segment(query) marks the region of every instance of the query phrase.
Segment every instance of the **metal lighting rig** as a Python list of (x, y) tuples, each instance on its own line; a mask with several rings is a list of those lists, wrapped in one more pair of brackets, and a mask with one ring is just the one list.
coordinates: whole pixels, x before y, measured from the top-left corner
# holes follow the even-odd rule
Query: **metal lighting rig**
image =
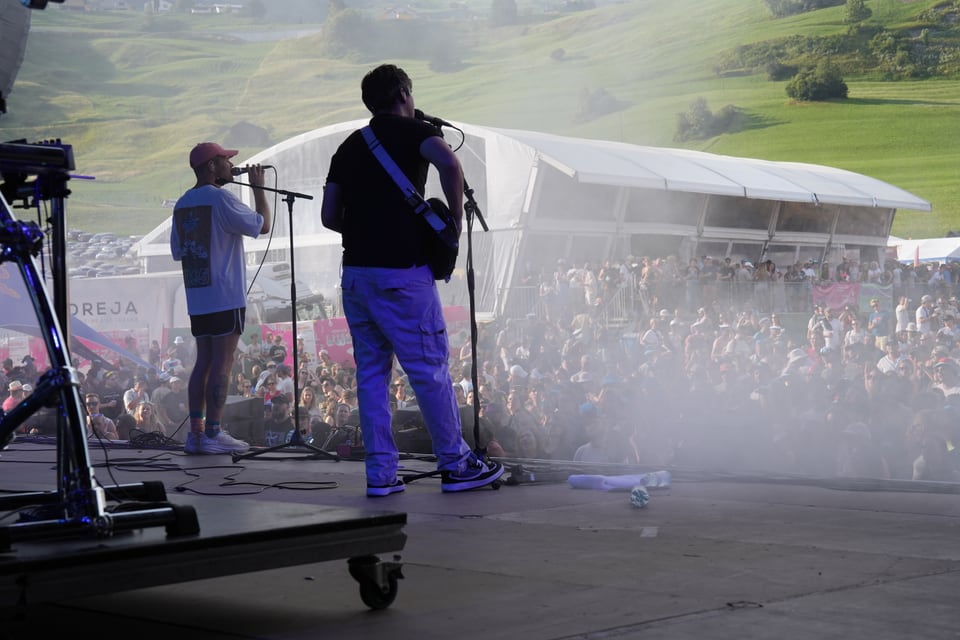
[[(66, 263), (65, 202), (70, 171), (75, 168), (72, 147), (57, 140), (32, 144), (21, 141), (0, 144), (0, 261), (13, 264), (19, 272), (31, 302), (51, 365), (37, 382), (34, 392), (7, 413), (0, 412), (0, 444), (10, 441), (18, 427), (43, 407), (55, 408), (57, 421), (57, 491), (10, 494), (0, 497), (0, 511), (29, 507), (16, 523), (0, 528), (0, 552), (7, 551), (18, 541), (73, 536), (110, 537), (114, 532), (153, 526), (165, 526), (168, 535), (190, 535), (200, 531), (194, 508), (165, 503), (165, 492), (161, 483), (132, 484), (105, 488), (95, 480), (87, 446), (84, 404), (78, 378), (69, 353), (68, 281)], [(43, 201), (50, 201), (48, 224), (52, 231), (52, 270), (54, 294), (52, 302), (36, 260), (43, 247), (44, 233), (36, 223), (19, 220), (13, 215), (8, 199), (28, 207)], [(108, 500), (125, 500), (124, 508), (108, 507)]]

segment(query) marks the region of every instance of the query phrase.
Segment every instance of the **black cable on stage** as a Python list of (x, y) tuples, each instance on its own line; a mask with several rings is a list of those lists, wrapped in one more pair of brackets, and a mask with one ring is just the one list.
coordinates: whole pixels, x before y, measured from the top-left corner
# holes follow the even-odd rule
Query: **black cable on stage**
[(187, 492), (198, 495), (213, 496), (258, 495), (269, 489), (280, 489), (304, 491), (311, 490), (325, 490), (337, 488), (341, 485), (335, 481), (296, 481), (272, 483), (239, 482), (234, 480), (234, 476), (245, 470), (246, 467), (232, 465), (228, 466), (219, 466), (201, 467), (197, 469), (211, 469), (222, 468), (233, 469), (236, 473), (224, 475), (225, 482), (220, 483), (218, 487), (230, 487), (249, 486), (256, 487), (258, 490), (231, 492), (216, 492), (202, 491), (188, 486), (204, 476), (190, 472), (194, 469), (182, 469), (183, 473), (194, 479), (174, 486), (175, 491), (182, 493)]

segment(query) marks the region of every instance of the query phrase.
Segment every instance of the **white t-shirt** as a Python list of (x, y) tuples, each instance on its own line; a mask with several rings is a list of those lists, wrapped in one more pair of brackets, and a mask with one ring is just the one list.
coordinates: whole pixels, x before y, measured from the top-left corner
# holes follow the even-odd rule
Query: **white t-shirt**
[(578, 447), (573, 456), (573, 461), (578, 462), (593, 462), (597, 463), (604, 462), (611, 462), (607, 453), (602, 447), (590, 442)]
[(209, 184), (187, 191), (176, 203), (172, 221), (170, 244), (173, 259), (181, 262), (186, 295), (188, 314), (192, 316), (246, 307), (246, 269), (242, 236), (258, 237), (263, 224), (263, 217), (240, 201), (232, 192)]
[(910, 323), (911, 319), (910, 313), (908, 308), (905, 304), (901, 304), (896, 307), (896, 327), (895, 331), (898, 332), (905, 331), (908, 324)]
[(921, 304), (916, 310), (915, 317), (918, 331), (922, 334), (930, 333), (932, 331), (931, 312), (925, 305)]
[(276, 386), (275, 388), (277, 392), (281, 392), (287, 395), (292, 402), (295, 390), (293, 377), (282, 377), (278, 375), (276, 376)]

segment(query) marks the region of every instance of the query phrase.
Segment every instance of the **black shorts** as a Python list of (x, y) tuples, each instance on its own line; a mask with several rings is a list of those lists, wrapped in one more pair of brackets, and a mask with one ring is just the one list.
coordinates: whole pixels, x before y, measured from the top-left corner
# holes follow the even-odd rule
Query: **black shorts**
[(243, 334), (245, 319), (245, 307), (218, 312), (190, 316), (191, 332), (194, 337), (217, 337), (235, 334)]

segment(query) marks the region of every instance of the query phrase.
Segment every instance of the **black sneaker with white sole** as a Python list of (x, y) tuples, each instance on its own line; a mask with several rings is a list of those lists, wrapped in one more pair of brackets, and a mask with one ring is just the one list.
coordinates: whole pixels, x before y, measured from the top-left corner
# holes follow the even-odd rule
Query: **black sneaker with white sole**
[(491, 485), (499, 479), (504, 472), (503, 466), (498, 462), (490, 460), (484, 461), (472, 452), (462, 460), (457, 470), (445, 470), (441, 472), (442, 481), (441, 488), (443, 492), (456, 492), (469, 490)]

